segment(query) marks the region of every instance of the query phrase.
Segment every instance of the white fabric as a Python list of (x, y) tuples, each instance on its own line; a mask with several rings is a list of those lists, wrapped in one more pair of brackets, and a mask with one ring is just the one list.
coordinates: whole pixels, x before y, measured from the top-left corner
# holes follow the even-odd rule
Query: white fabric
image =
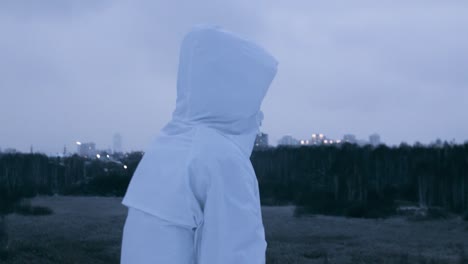
[[(267, 51), (250, 41), (216, 26), (197, 25), (183, 39), (180, 51), (176, 106), (171, 119), (161, 130), (147, 149), (133, 176), (122, 203), (129, 207), (137, 208), (149, 214), (194, 231), (195, 263), (212, 264), (265, 263), (266, 244), (262, 221), (257, 179), (250, 158), (256, 136), (263, 117), (260, 106), (277, 71), (277, 61)], [(166, 254), (164, 248), (154, 248), (153, 254)]]
[(174, 224), (134, 208), (130, 207), (128, 211), (128, 215), (124, 225), (121, 254), (121, 259), (120, 263), (125, 264), (144, 264), (167, 263), (181, 263), (190, 264), (195, 263), (193, 242), (194, 234), (192, 229)]

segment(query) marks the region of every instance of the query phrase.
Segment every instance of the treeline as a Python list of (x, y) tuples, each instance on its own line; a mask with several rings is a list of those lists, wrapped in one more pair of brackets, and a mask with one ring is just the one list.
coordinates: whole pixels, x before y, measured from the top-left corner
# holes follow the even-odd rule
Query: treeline
[[(280, 147), (257, 150), (252, 153), (251, 159), (257, 175), (263, 204), (295, 204), (309, 209), (314, 212), (363, 216), (383, 215), (393, 213), (395, 209), (395, 201), (402, 200), (429, 207), (435, 206), (442, 207), (452, 212), (461, 213), (468, 211), (468, 143), (461, 145), (446, 144), (438, 147), (415, 146), (401, 145), (397, 147), (389, 147), (382, 145), (376, 147), (345, 144), (338, 146), (316, 146)], [(121, 157), (117, 162), (106, 159), (88, 159), (78, 156), (50, 158), (40, 154), (0, 154), (0, 214), (7, 211), (12, 201), (41, 194), (82, 195), (113, 195), (122, 196), (125, 192), (132, 175), (142, 156), (142, 152), (134, 152)]]
[[(55, 194), (66, 195), (123, 195), (127, 187), (131, 177), (142, 156), (142, 152), (134, 152), (124, 156), (118, 161), (110, 159), (88, 159), (75, 155), (68, 157), (48, 157), (43, 154), (24, 154), (20, 153), (8, 154), (0, 154), (0, 215), (8, 213), (12, 211), (14, 205), (23, 198), (32, 197), (38, 195), (51, 195)], [(125, 169), (123, 165), (127, 165)]]
[(395, 201), (401, 200), (415, 203), (423, 207), (441, 207), (456, 213), (468, 212), (468, 143), (461, 145), (444, 144), (443, 146), (411, 146), (402, 144), (398, 147), (390, 147), (383, 145), (377, 147), (367, 146), (361, 147), (347, 143), (340, 146), (322, 146), (280, 147), (254, 152), (251, 158), (258, 177), (262, 201), (271, 204), (293, 203), (321, 213), (373, 216), (389, 214), (395, 212)]
[(50, 208), (39, 206), (32, 206), (26, 198), (33, 197), (40, 194), (45, 195), (59, 194), (64, 195), (76, 194), (107, 195), (123, 195), (127, 187), (132, 174), (142, 156), (138, 151), (125, 156), (118, 160), (105, 156), (101, 159), (86, 159), (77, 155), (63, 158), (58, 157), (52, 158), (42, 154), (24, 154), (20, 153), (6, 154), (0, 153), (0, 261), (7, 258), (9, 254), (9, 235), (6, 228), (6, 215), (14, 212), (19, 214), (34, 215), (41, 215), (53, 213)]

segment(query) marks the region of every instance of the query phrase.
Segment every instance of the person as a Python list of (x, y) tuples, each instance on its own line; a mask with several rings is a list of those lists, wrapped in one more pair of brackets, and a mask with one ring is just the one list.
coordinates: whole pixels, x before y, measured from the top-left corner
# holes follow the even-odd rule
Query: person
[(170, 120), (153, 140), (145, 152), (133, 175), (122, 203), (129, 208), (123, 231), (121, 254), (121, 263), (128, 264), (152, 263), (179, 264), (197, 263), (204, 264), (265, 264), (267, 244), (262, 219), (258, 182), (250, 158), (263, 116), (261, 104), (277, 72), (278, 61), (262, 47), (247, 39), (216, 25), (195, 25), (184, 37), (180, 49), (176, 105)]

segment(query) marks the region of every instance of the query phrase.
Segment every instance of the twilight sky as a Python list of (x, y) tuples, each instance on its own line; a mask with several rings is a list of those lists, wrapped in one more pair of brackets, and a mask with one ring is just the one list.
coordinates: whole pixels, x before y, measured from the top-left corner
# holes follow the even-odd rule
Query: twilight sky
[(26, 152), (32, 144), (35, 150), (48, 153), (61, 152), (65, 144), (70, 151), (75, 149), (75, 141), (95, 141), (99, 149), (112, 147), (112, 135), (116, 132), (122, 133), (124, 150), (142, 150), (169, 119), (175, 106), (177, 68), (179, 45), (184, 35), (194, 23), (214, 23), (254, 40), (272, 53), (279, 61), (278, 73), (262, 105), (265, 116), (261, 131), (269, 134), (270, 144), (275, 145), (282, 135), (291, 135), (300, 139), (309, 137), (313, 133), (323, 133), (332, 138), (339, 138), (350, 132), (363, 140), (376, 131), (387, 144), (398, 144), (402, 141), (428, 143), (438, 138), (463, 142), (468, 138), (468, 2), (423, 0), (405, 1), (272, 1), (256, 1), (246, 0), (220, 1), (88, 0), (1, 0), (0, 5), (0, 148), (13, 147)]

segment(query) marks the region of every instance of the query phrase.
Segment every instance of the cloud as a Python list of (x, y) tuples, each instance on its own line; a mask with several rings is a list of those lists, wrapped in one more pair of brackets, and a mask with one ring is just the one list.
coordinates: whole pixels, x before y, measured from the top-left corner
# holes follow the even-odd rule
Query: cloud
[(262, 129), (269, 134), (272, 145), (285, 133), (304, 138), (319, 130), (335, 138), (352, 131), (362, 138), (377, 130), (388, 143), (419, 140), (427, 142), (438, 137), (463, 141), (468, 133), (467, 111), (463, 111), (467, 104), (468, 36), (462, 32), (468, 32), (467, 3), (460, 1), (414, 1), (410, 2), (370, 1), (345, 2), (341, 1), (312, 2), (308, 1), (195, 1), (104, 0), (98, 1), (9, 1), (0, 2), (0, 71), (3, 75), (0, 79), (0, 125), (0, 147), (12, 146), (27, 152), (30, 144), (49, 152), (60, 151), (64, 144), (71, 147), (75, 140), (95, 141), (101, 149), (110, 146), (113, 132), (121, 132), (126, 149), (143, 149), (153, 136), (168, 120), (175, 105), (175, 85), (179, 45), (184, 34), (195, 23), (206, 22), (219, 24), (259, 42), (274, 54), (280, 62), (278, 74), (262, 106), (265, 116)]

